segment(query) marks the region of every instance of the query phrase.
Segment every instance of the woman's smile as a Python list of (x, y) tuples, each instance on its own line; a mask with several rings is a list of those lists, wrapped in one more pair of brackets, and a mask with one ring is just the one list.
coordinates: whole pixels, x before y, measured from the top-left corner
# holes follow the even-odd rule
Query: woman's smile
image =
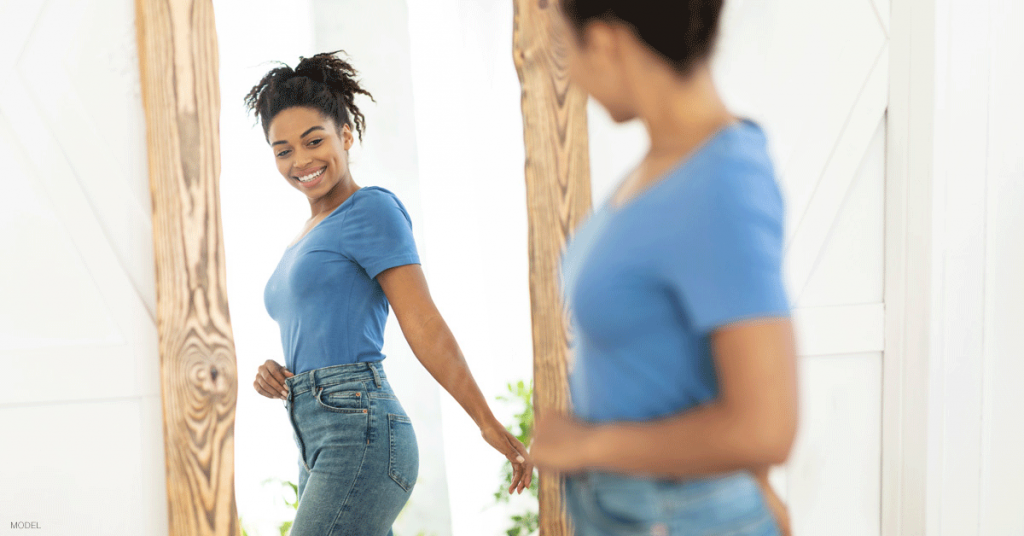
[(304, 175), (294, 177), (300, 184), (303, 188), (310, 188), (314, 187), (320, 183), (325, 174), (326, 166), (324, 166), (317, 170)]

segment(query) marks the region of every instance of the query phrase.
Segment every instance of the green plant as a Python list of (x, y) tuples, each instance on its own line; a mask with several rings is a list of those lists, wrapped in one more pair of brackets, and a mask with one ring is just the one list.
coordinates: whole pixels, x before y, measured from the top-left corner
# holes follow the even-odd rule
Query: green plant
[[(263, 484), (278, 482), (285, 490), (284, 495), (282, 499), (286, 505), (292, 509), (297, 511), (298, 505), (298, 487), (294, 482), (273, 478), (269, 478), (263, 481)], [(279, 526), (280, 536), (287, 536), (294, 520), (285, 520)]]
[[(532, 435), (534, 421), (533, 398), (533, 385), (532, 380), (527, 384), (519, 380), (516, 384), (507, 384), (508, 394), (496, 397), (497, 400), (513, 405), (518, 412), (513, 415), (513, 423), (505, 427), (524, 445), (529, 445)], [(512, 515), (510, 519), (512, 524), (506, 531), (507, 536), (526, 536), (538, 530), (539, 526), (539, 521), (536, 503), (526, 511), (517, 515)], [(503, 487), (495, 492), (494, 496), (498, 503), (509, 503), (509, 497), (507, 491), (512, 482), (513, 472), (511, 463), (506, 461), (503, 470)], [(527, 490), (535, 500), (538, 496), (539, 486), (538, 481), (535, 477)]]
[[(296, 484), (290, 481), (273, 478), (268, 478), (261, 483), (265, 485), (278, 482), (286, 490), (282, 498), (283, 502), (293, 510), (297, 510), (298, 506), (298, 489)], [(285, 520), (278, 527), (281, 536), (287, 536), (294, 520)], [(239, 521), (241, 536), (249, 536), (245, 527), (241, 516), (239, 516)]]

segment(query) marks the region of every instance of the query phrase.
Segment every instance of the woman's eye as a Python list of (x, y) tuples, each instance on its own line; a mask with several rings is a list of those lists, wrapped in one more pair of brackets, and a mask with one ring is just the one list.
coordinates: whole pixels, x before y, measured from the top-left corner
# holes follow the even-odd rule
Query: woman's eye
[(319, 145), (322, 140), (323, 139), (315, 139), (310, 142), (309, 145), (314, 146)]
[(290, 151), (291, 150), (285, 150), (276, 154), (277, 157), (282, 157), (287, 155)]

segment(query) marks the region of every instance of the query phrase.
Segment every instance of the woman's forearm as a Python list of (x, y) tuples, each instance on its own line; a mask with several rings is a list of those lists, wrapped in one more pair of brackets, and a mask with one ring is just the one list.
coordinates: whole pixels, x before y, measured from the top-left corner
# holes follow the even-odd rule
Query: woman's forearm
[(497, 423), (493, 414), (476, 382), (454, 337), (444, 320), (439, 315), (433, 317), (422, 325), (410, 330), (405, 330), (407, 340), (416, 357), (437, 382), (460, 404), (470, 417), (480, 428)]
[(595, 440), (587, 443), (593, 447), (593, 466), (626, 472), (682, 477), (744, 469), (753, 470), (783, 463), (788, 456), (796, 433), (798, 416), (796, 370), (792, 328), (789, 319), (784, 318), (734, 324), (714, 331), (711, 340), (720, 390), (714, 401), (659, 420), (640, 423), (616, 423), (592, 429)]
[(773, 419), (771, 415), (747, 415), (719, 403), (711, 403), (665, 419), (639, 423), (617, 423), (593, 426), (584, 455), (590, 468), (629, 473), (679, 478), (747, 469), (754, 470), (784, 462), (789, 452), (793, 434), (782, 421)]

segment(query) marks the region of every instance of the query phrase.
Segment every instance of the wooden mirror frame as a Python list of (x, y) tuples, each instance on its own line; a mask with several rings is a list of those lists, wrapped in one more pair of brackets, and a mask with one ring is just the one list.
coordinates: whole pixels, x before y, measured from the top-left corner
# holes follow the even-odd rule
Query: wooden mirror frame
[(236, 536), (240, 531), (234, 494), (234, 428), (237, 391), (237, 368), (228, 308), (218, 182), (220, 172), (218, 50), (212, 0), (136, 0), (136, 28), (143, 102), (145, 112), (156, 269), (157, 308), (167, 488), (169, 534), (175, 536)]

